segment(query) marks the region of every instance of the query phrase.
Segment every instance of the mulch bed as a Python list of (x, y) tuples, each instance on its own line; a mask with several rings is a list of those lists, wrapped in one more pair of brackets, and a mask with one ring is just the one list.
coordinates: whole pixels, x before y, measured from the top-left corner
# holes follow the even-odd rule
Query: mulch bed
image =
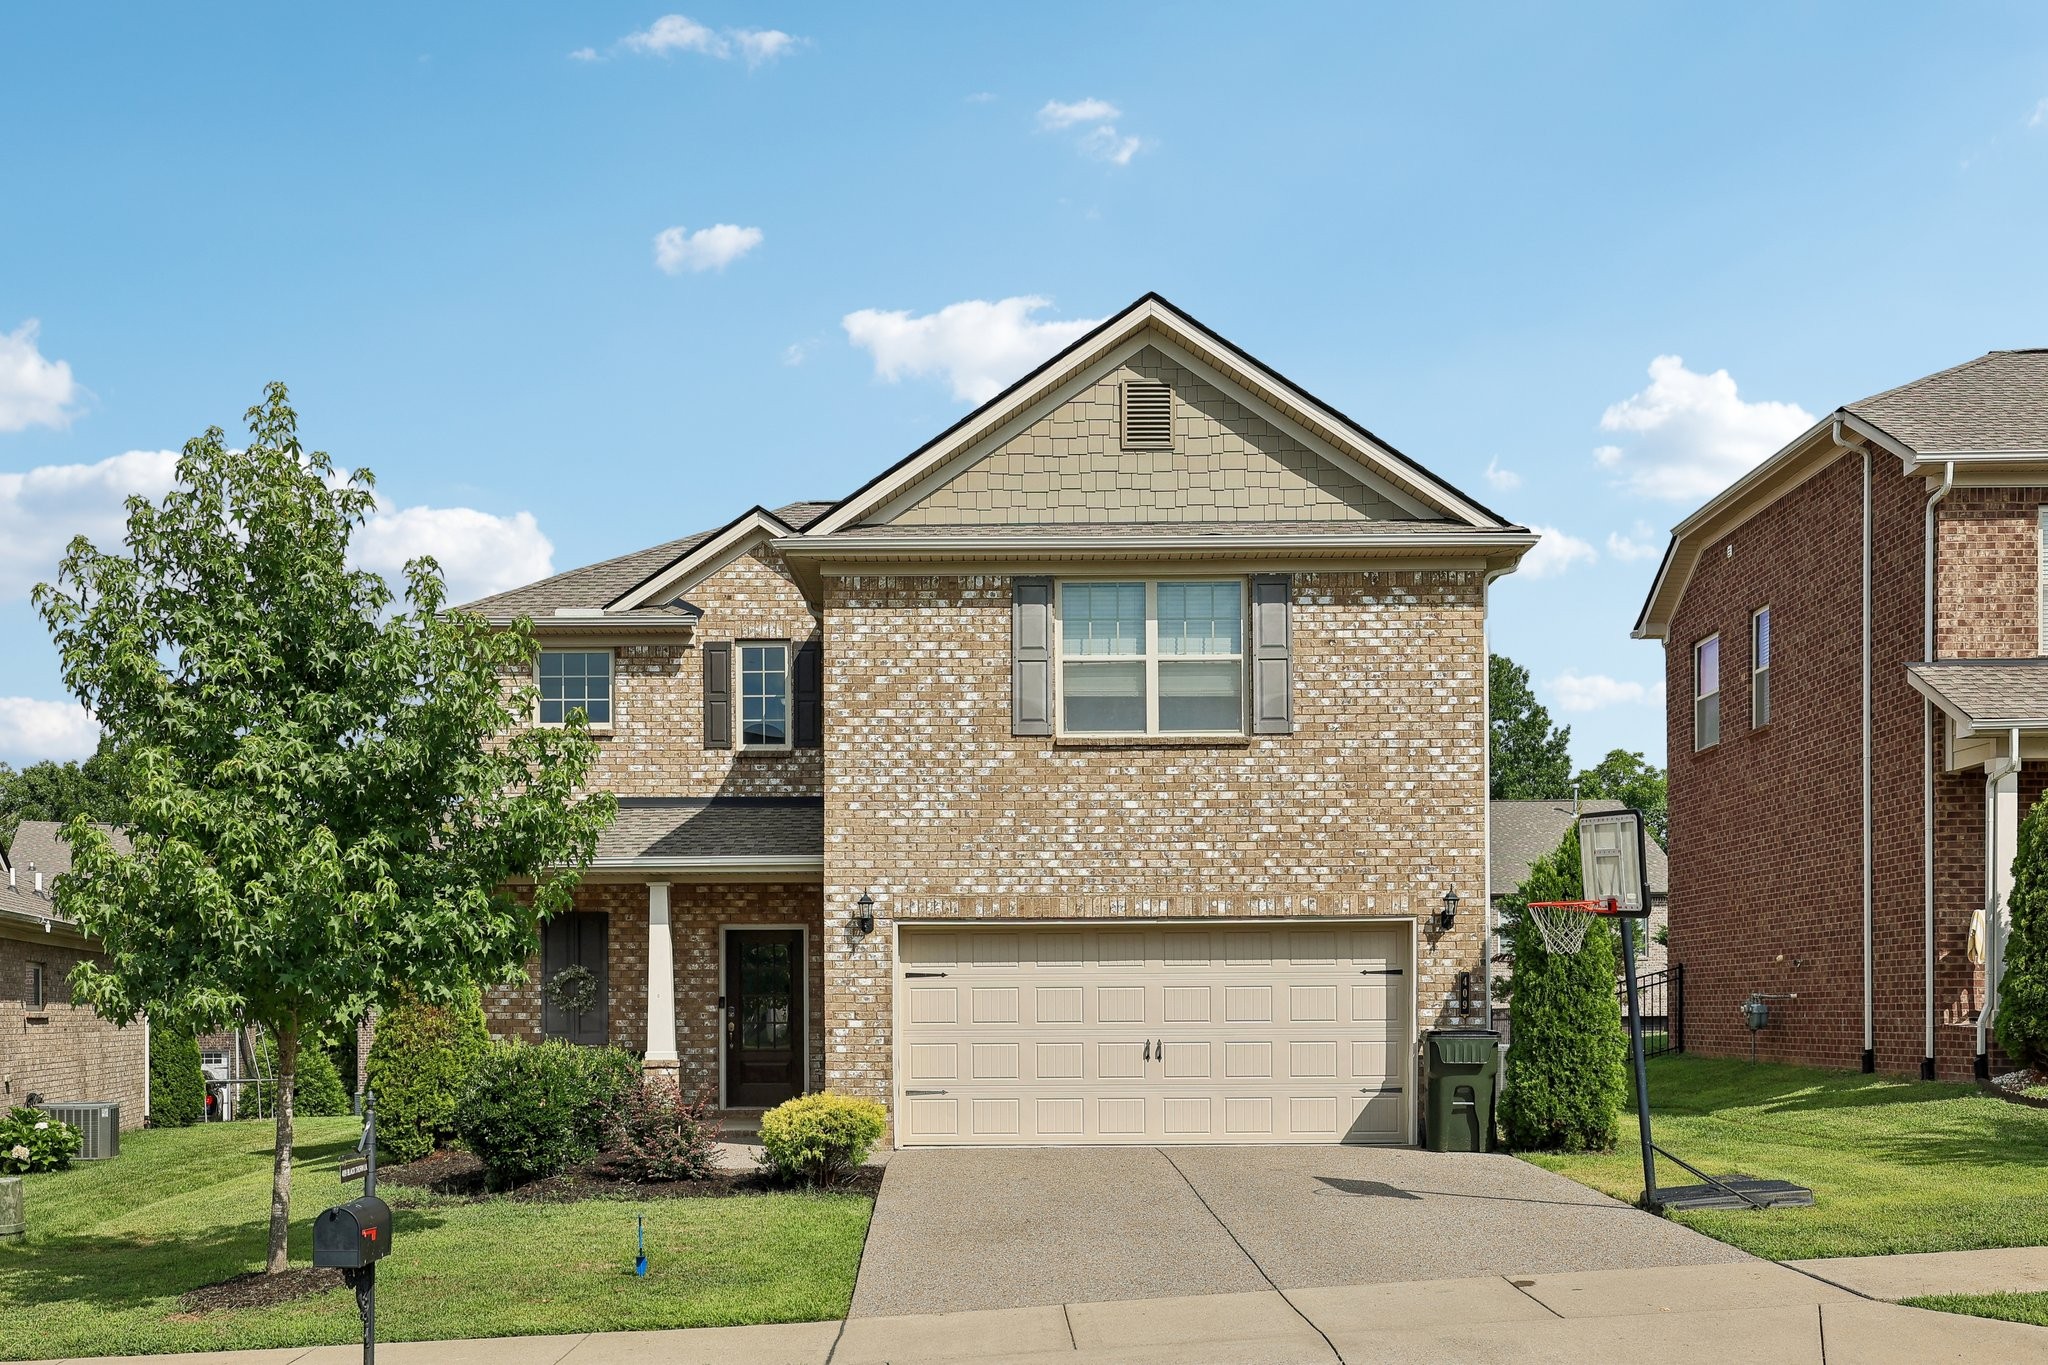
[(197, 1288), (181, 1296), (180, 1305), (189, 1313), (274, 1306), (343, 1286), (342, 1272), (336, 1269), (295, 1267), (273, 1275), (258, 1271), (240, 1274), (218, 1283)]
[[(758, 1168), (725, 1168), (706, 1180), (641, 1183), (613, 1176), (597, 1162), (496, 1194), (486, 1189), (483, 1165), (468, 1152), (443, 1150), (408, 1165), (379, 1169), (379, 1183), (413, 1187), (448, 1196), (471, 1198), (505, 1198), (516, 1202), (568, 1203), (594, 1199), (631, 1200), (732, 1197), (784, 1192), (805, 1188), (776, 1181)], [(884, 1169), (865, 1165), (832, 1191), (874, 1195), (880, 1188)]]

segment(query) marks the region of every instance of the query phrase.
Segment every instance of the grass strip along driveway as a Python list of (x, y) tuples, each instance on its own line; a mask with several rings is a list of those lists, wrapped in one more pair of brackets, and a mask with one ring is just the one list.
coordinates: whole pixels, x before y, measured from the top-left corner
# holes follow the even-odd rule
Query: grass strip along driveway
[[(379, 1269), (379, 1335), (389, 1341), (834, 1319), (847, 1311), (872, 1204), (866, 1195), (793, 1193), (555, 1204), (461, 1198), (385, 1184), (379, 1191), (395, 1208), (393, 1252)], [(119, 1158), (25, 1179), (30, 1236), (0, 1252), (0, 1359), (344, 1343), (360, 1337), (353, 1295), (341, 1289), (270, 1307), (188, 1313), (179, 1295), (261, 1266), (265, 1239), (271, 1127), (251, 1122), (126, 1134)], [(310, 1264), (310, 1223), (320, 1209), (360, 1189), (338, 1183), (336, 1161), (353, 1150), (359, 1122), (341, 1118), (300, 1120), (291, 1245), (294, 1268)], [(632, 1275), (635, 1215), (645, 1215), (650, 1273), (644, 1280)]]
[[(1814, 1189), (1816, 1206), (1758, 1211), (1699, 1211), (1673, 1215), (1681, 1222), (1754, 1254), (1776, 1260), (2048, 1245), (2048, 1111), (2014, 1105), (1968, 1086), (1673, 1054), (1648, 1063), (1657, 1143), (1710, 1173), (1787, 1179)], [(1616, 1152), (1588, 1155), (1531, 1154), (1527, 1159), (1626, 1201), (1638, 1197), (1642, 1181), (1632, 1112), (1625, 1115)], [(1659, 1160), (1660, 1182), (1694, 1184), (1683, 1170)]]

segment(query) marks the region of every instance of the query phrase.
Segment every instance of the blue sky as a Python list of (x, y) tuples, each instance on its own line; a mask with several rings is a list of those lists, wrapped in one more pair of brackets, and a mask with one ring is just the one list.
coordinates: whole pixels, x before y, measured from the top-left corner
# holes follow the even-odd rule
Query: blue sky
[(10, 112), (0, 188), (0, 761), (77, 754), (90, 744), (26, 594), (74, 530), (110, 537), (122, 493), (159, 489), (171, 450), (211, 423), (231, 429), (270, 378), (290, 383), (311, 442), (377, 474), (389, 504), (365, 537), (364, 561), (380, 567), (432, 547), (463, 589), (502, 586), (721, 523), (749, 504), (846, 493), (1090, 321), (1153, 288), (1509, 517), (1562, 533), (1494, 597), (1496, 646), (1528, 665), (1585, 763), (1617, 744), (1663, 757), (1659, 647), (1627, 638), (1668, 526), (1814, 414), (1997, 347), (2048, 343), (2048, 10), (2026, 4), (1576, 8), (1104, 6), (952, 7), (495, 5), (334, 8), (14, 6), (0, 14), (0, 81)]

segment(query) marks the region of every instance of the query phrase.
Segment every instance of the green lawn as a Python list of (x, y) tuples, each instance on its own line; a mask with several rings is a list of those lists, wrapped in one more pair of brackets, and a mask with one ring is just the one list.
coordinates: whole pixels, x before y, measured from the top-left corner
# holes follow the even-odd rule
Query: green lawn
[[(795, 1194), (553, 1205), (471, 1202), (388, 1185), (379, 1189), (397, 1214), (392, 1253), (379, 1270), (379, 1339), (404, 1340), (829, 1319), (846, 1311), (872, 1207), (866, 1196)], [(30, 1237), (0, 1251), (0, 1359), (338, 1343), (359, 1338), (353, 1295), (342, 1289), (272, 1308), (190, 1315), (180, 1310), (180, 1293), (261, 1266), (267, 1219), (271, 1127), (254, 1122), (125, 1134), (120, 1158), (25, 1179)], [(301, 1120), (291, 1245), (293, 1264), (309, 1263), (311, 1218), (344, 1195), (334, 1164), (354, 1147), (356, 1119)], [(632, 1274), (635, 1214), (644, 1214), (651, 1271), (644, 1280)]]
[[(1794, 1181), (1814, 1189), (1813, 1208), (1677, 1214), (1678, 1221), (1763, 1257), (1789, 1259), (2048, 1244), (2048, 1113), (1985, 1096), (1974, 1087), (1671, 1054), (1648, 1062), (1655, 1136), (1660, 1145), (1715, 1175), (1735, 1173)], [(1632, 1111), (1623, 1118), (1622, 1143), (1614, 1153), (1582, 1156), (1532, 1155), (1528, 1159), (1622, 1199), (1634, 1200), (1642, 1186)], [(1665, 1185), (1696, 1183), (1683, 1169), (1659, 1160), (1659, 1181)]]
[(2010, 1293), (2000, 1294), (1931, 1296), (1904, 1300), (1905, 1305), (1955, 1313), (2044, 1326), (2048, 1326), (2048, 1293)]

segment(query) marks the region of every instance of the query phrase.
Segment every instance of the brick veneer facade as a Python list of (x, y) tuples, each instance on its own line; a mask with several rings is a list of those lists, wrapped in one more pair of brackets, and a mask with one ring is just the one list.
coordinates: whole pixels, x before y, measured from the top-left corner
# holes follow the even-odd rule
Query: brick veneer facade
[[(1752, 1040), (1737, 1007), (1754, 991), (1799, 997), (1772, 1003), (1772, 1023), (1754, 1039), (1759, 1057), (1850, 1069), (1860, 1064), (1863, 1036), (1861, 777), (1861, 539), (1864, 456), (1846, 451), (1721, 539), (1705, 545), (1671, 620), (1666, 653), (1671, 824), (1671, 959), (1686, 966), (1687, 1048), (1712, 1055), (1748, 1055)], [(1923, 823), (1924, 700), (1907, 683), (1906, 666), (1923, 658), (1924, 509), (1931, 485), (1882, 452), (1872, 458), (1873, 973), (1874, 1065), (1883, 1072), (1918, 1073), (1925, 1051)], [(2038, 511), (2048, 491), (1958, 488), (1937, 510), (1937, 638), (1940, 657), (2031, 657), (2037, 650)], [(1981, 772), (1945, 773), (1940, 715), (1933, 725), (1936, 765), (1935, 1065), (1941, 1077), (1969, 1077), (1983, 974), (1965, 956), (1970, 920), (1984, 898), (1984, 784)], [(1720, 743), (1693, 751), (1693, 646), (1714, 632), (1721, 636)], [(1751, 725), (1751, 613), (1767, 604), (1772, 611), (1771, 724)], [(2020, 777), (2023, 808), (2038, 797), (2048, 770), (2029, 763)]]
[[(1294, 734), (1218, 742), (1121, 744), (1012, 736), (1010, 696), (1011, 583), (1007, 575), (835, 577), (826, 580), (826, 675), (825, 958), (829, 1087), (892, 1100), (892, 927), (918, 919), (1425, 917), (1452, 886), (1476, 906), (1484, 872), (1484, 588), (1479, 571), (1297, 574), (1292, 587)], [(1423, 1027), (1451, 1021), (1459, 971), (1481, 972), (1482, 916), (1470, 913), (1449, 934), (1420, 936), (1415, 1012)], [(865, 891), (876, 899), (877, 932), (862, 938), (848, 928), (855, 902)]]
[[(118, 1101), (124, 1130), (142, 1126), (147, 1110), (147, 1035), (143, 1023), (118, 1028), (85, 1005), (72, 1003), (69, 975), (74, 966), (95, 956), (88, 949), (39, 933), (22, 939), (0, 930), (0, 1110), (26, 1103), (32, 1092), (50, 1101)], [(31, 962), (44, 966), (45, 998), (42, 1007), (30, 1007), (24, 987)]]

